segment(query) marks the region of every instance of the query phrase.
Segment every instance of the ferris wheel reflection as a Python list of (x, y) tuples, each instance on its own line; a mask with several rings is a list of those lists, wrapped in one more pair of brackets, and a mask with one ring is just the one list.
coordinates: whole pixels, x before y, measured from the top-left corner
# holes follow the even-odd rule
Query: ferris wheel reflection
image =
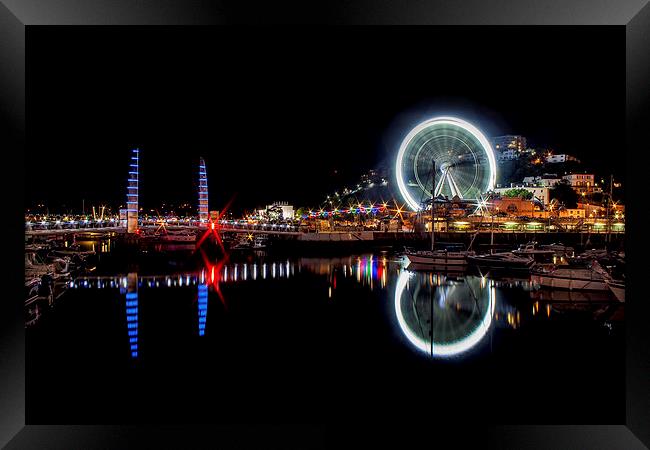
[(395, 289), (394, 303), (396, 318), (402, 333), (415, 348), (433, 358), (448, 358), (461, 355), (476, 347), (484, 338), (492, 326), (496, 305), (496, 299), (494, 282), (478, 276), (468, 276), (459, 278), (428, 272), (418, 272), (403, 270), (398, 276)]

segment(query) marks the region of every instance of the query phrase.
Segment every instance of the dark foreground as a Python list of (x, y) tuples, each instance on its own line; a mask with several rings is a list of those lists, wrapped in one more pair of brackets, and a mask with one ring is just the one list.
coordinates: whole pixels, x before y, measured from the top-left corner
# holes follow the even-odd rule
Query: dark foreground
[(148, 266), (105, 256), (94, 273), (105, 278), (78, 279), (27, 332), (27, 423), (60, 423), (353, 422), (369, 420), (406, 423), (479, 421), (489, 423), (620, 423), (624, 421), (624, 350), (623, 309), (606, 295), (566, 293), (542, 295), (526, 278), (505, 274), (440, 274), (406, 270), (397, 258), (385, 253), (322, 258), (283, 257), (251, 252), (230, 255), (228, 262), (175, 256)]

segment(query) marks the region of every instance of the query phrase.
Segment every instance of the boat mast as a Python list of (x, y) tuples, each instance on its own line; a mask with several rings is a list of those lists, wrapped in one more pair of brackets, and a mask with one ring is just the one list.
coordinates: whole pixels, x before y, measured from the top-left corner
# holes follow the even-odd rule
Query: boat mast
[(435, 161), (433, 161), (432, 174), (432, 185), (431, 208), (431, 251), (434, 251), (435, 236), (434, 233), (434, 222), (435, 218), (434, 213), (435, 186)]
[(613, 186), (613, 175), (610, 174), (610, 181), (609, 198), (607, 202), (606, 217), (607, 232), (606, 237), (606, 242), (609, 243), (610, 241), (610, 227), (611, 229), (610, 222), (609, 213), (611, 206), (612, 202)]

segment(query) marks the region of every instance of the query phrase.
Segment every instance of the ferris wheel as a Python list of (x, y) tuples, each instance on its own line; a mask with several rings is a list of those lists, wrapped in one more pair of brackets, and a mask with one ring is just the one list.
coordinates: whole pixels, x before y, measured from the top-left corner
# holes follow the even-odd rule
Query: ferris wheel
[(420, 210), (424, 201), (441, 195), (451, 198), (456, 197), (466, 200), (478, 200), (483, 193), (493, 189), (496, 178), (496, 164), (491, 146), (483, 133), (470, 123), (454, 117), (438, 117), (422, 122), (411, 130), (401, 144), (396, 161), (396, 174), (399, 190), (407, 204), (414, 210)]

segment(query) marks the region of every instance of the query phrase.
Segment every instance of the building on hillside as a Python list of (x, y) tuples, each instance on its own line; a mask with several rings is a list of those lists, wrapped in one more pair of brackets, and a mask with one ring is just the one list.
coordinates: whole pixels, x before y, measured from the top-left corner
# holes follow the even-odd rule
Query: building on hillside
[(517, 159), (521, 153), (525, 151), (527, 147), (527, 142), (526, 138), (520, 135), (506, 135), (502, 136), (497, 136), (489, 139), (495, 153), (496, 159), (501, 161)]
[(575, 191), (579, 194), (585, 193), (588, 194), (595, 192), (601, 192), (602, 190), (595, 185), (594, 174), (569, 174), (561, 177), (568, 182)]
[(558, 163), (562, 163), (570, 161), (580, 162), (580, 160), (579, 160), (573, 156), (566, 154), (551, 154), (546, 157), (546, 162), (551, 164)]
[(558, 178), (557, 174), (545, 174), (541, 176), (534, 176), (524, 177), (523, 182), (524, 185), (529, 186), (548, 187), (552, 187), (562, 182), (562, 178)]

